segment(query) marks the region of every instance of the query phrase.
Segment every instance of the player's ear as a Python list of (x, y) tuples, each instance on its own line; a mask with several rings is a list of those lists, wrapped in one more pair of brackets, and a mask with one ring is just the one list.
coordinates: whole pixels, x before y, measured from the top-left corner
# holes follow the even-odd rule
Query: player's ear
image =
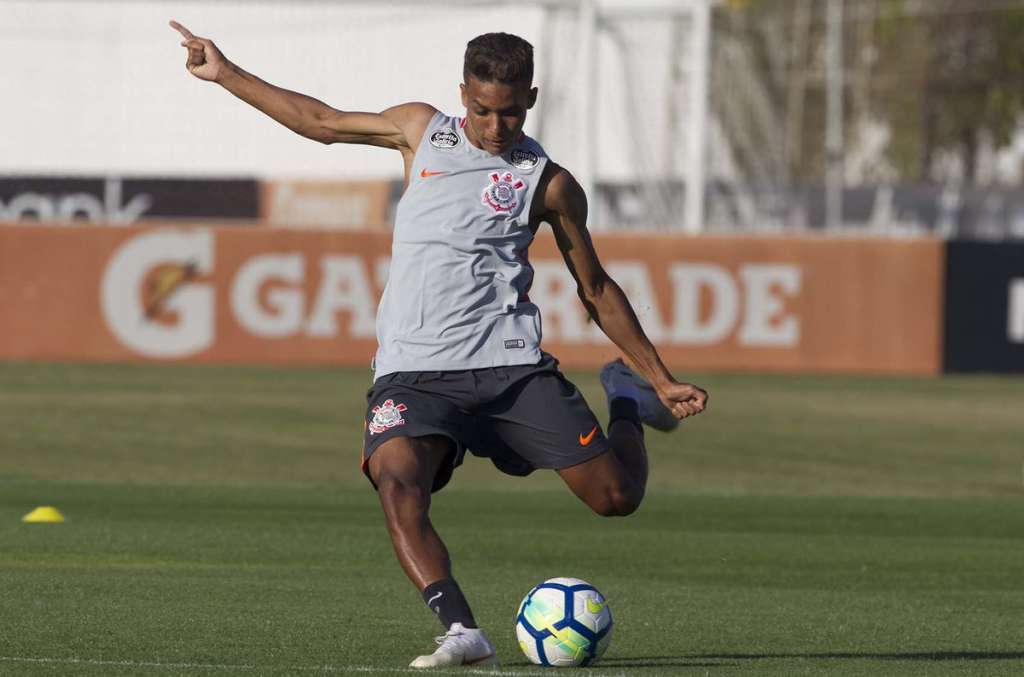
[(530, 89), (528, 101), (527, 109), (532, 109), (536, 102), (538, 94), (538, 87), (534, 87)]
[(468, 108), (468, 100), (467, 89), (465, 83), (460, 83), (459, 88), (460, 86), (460, 92), (461, 102), (464, 108)]

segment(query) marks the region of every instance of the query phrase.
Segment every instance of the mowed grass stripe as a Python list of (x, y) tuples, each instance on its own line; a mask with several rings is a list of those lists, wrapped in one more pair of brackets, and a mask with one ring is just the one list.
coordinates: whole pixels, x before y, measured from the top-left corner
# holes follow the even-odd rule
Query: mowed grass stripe
[[(362, 490), (365, 482), (358, 469), (366, 391), (372, 377), (367, 369), (337, 369), (198, 366), (21, 364), (0, 362), (0, 477), (166, 484), (303, 485), (328, 483)], [(649, 432), (653, 491), (722, 494), (913, 496), (1024, 496), (1024, 379), (998, 377), (894, 378), (855, 376), (773, 376), (682, 373), (712, 391), (711, 409), (670, 435)], [(548, 472), (522, 480), (503, 477), (486, 461), (472, 459), (459, 471), (458, 482), (485, 489), (555, 489), (561, 483)], [(570, 373), (601, 418), (606, 409), (596, 372)]]
[[(17, 657), (0, 656), (0, 664), (6, 663), (25, 666), (52, 666), (125, 669), (134, 671), (151, 669), (160, 671), (183, 672), (208, 671), (239, 672), (266, 671), (266, 667), (245, 664), (231, 665), (188, 663), (168, 663), (152, 661), (138, 661), (124, 660), (116, 661), (76, 658)], [(326, 666), (288, 666), (285, 670), (298, 673), (339, 673), (404, 674), (411, 673), (424, 674), (423, 670), (411, 669), (380, 668), (369, 666)], [(517, 677), (536, 674), (532, 672), (522, 672), (497, 669), (477, 669), (468, 667), (456, 669), (439, 668), (430, 670), (429, 674), (487, 675), (491, 677)]]

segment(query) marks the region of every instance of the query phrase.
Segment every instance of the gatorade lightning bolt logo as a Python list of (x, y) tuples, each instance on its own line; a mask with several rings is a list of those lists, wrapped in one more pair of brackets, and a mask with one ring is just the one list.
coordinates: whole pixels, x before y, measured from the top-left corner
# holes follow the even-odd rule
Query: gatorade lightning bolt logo
[(519, 205), (519, 195), (526, 186), (525, 182), (510, 172), (498, 173), (490, 173), (490, 183), (486, 186), (482, 196), (482, 202), (496, 212), (503, 213), (512, 213)]
[(163, 310), (164, 306), (168, 300), (180, 287), (198, 276), (198, 267), (195, 262), (190, 261), (182, 264), (167, 264), (156, 269), (146, 278), (144, 304), (146, 320), (154, 320)]
[(372, 408), (374, 414), (373, 418), (368, 427), (371, 434), (378, 434), (405, 423), (405, 421), (400, 413), (407, 410), (407, 406), (401, 403), (397, 404), (391, 399), (387, 399), (381, 404)]

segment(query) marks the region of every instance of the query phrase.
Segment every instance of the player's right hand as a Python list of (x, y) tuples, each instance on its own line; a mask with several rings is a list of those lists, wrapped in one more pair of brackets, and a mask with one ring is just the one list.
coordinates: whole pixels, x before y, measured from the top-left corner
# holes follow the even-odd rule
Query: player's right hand
[(210, 81), (216, 81), (226, 73), (228, 66), (228, 62), (221, 52), (211, 40), (204, 38), (197, 37), (177, 21), (171, 20), (168, 24), (182, 35), (184, 39), (180, 44), (188, 50), (186, 65), (187, 70), (199, 79)]
[(678, 419), (682, 419), (702, 413), (707, 407), (708, 394), (705, 390), (693, 384), (683, 383), (673, 381), (657, 389), (658, 395), (662, 402), (672, 413)]

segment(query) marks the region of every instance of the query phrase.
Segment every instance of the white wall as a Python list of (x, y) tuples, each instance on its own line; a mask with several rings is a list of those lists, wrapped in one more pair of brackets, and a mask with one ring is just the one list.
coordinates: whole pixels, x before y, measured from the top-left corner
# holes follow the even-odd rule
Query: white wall
[[(214, 86), (191, 77), (184, 69), (185, 52), (167, 21), (174, 17), (201, 36), (213, 38), (229, 58), (268, 81), (315, 96), (341, 109), (376, 111), (407, 100), (424, 100), (452, 113), (460, 112), (458, 90), (465, 42), (480, 33), (496, 30), (516, 31), (537, 47), (538, 81), (544, 81), (546, 64), (552, 64), (546, 106), (527, 121), (527, 133), (539, 127), (538, 114), (546, 114), (542, 141), (551, 155), (571, 168), (582, 140), (575, 135), (572, 20), (562, 17), (571, 33), (544, 34), (544, 10), (530, 3), (492, 3), (495, 9), (461, 6), (422, 8), (320, 1), (212, 2), (0, 0), (0, 63), (5, 64), (0, 112), (0, 173), (195, 175), (250, 175), (289, 178), (395, 177), (402, 167), (397, 152), (354, 146), (325, 146), (302, 139)], [(598, 124), (597, 178), (626, 178), (641, 155), (659, 147), (659, 138), (622, 105), (603, 105)], [(622, 101), (622, 68), (614, 67), (614, 52), (602, 41), (600, 102)], [(663, 90), (664, 66), (659, 66), (640, 92)], [(627, 126), (638, 124), (650, 143), (639, 149)], [(545, 36), (559, 42), (545, 45)]]

